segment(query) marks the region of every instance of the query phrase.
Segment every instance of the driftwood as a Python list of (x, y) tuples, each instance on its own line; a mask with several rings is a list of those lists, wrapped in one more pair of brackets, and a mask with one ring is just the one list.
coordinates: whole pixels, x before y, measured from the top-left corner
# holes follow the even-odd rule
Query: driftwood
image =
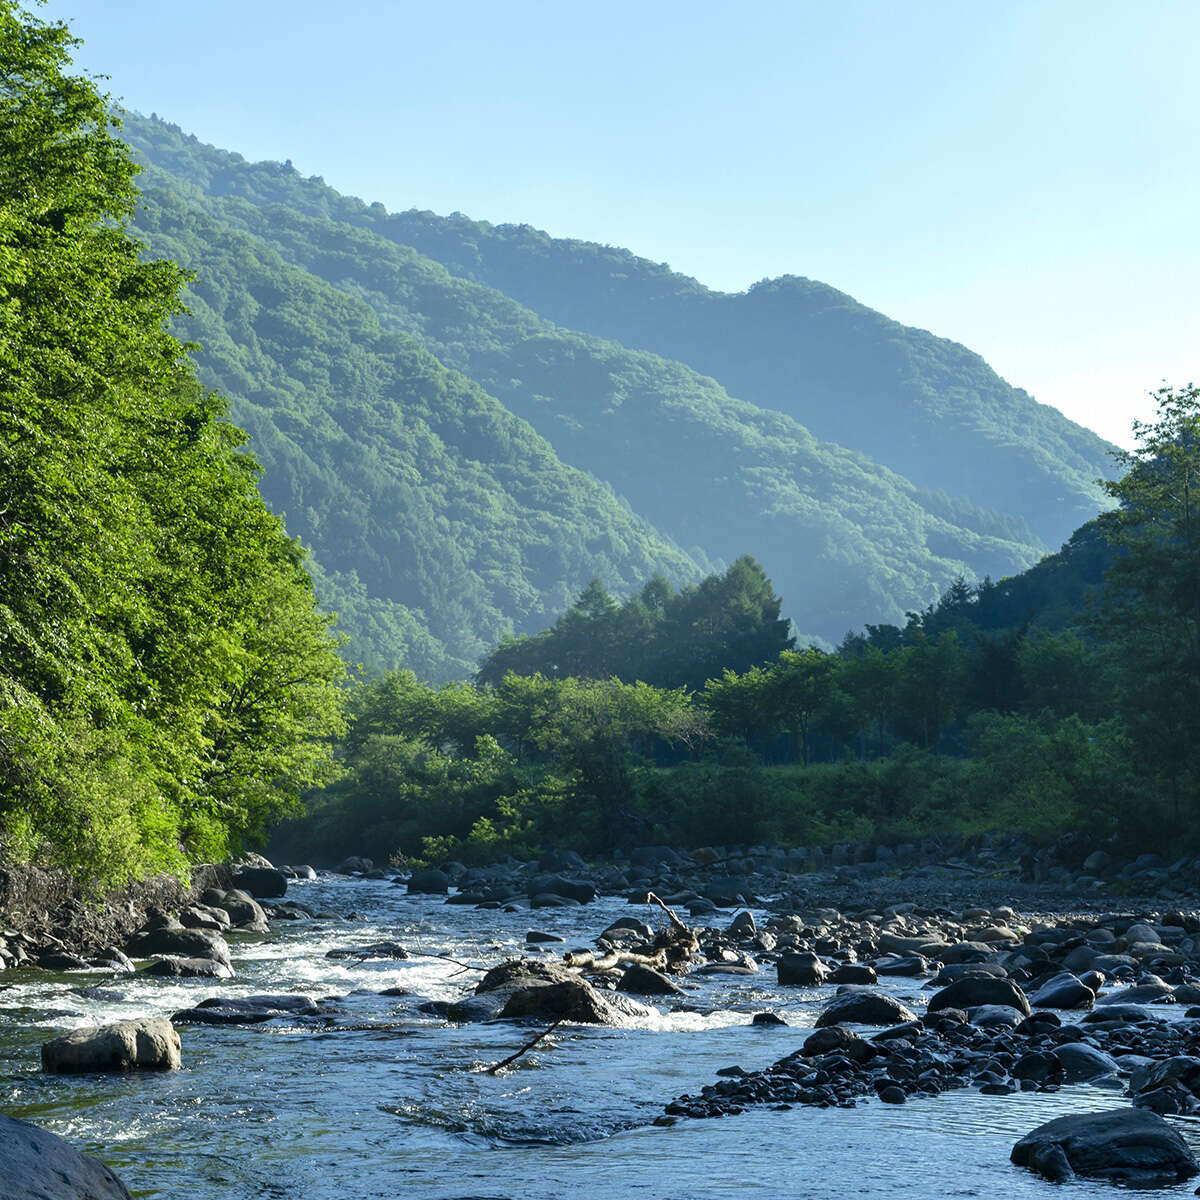
[(595, 972), (604, 972), (633, 965), (638, 965), (660, 970), (664, 964), (665, 956), (661, 951), (653, 955), (642, 954), (632, 951), (610, 951), (603, 955), (598, 955), (594, 952), (585, 950), (569, 952), (564, 955), (564, 964), (569, 967)]
[(568, 1016), (564, 1015), (558, 1018), (549, 1026), (536, 1035), (510, 1056), (488, 1068), (486, 1073), (494, 1075), (507, 1066), (511, 1064), (534, 1047), (566, 1020)]

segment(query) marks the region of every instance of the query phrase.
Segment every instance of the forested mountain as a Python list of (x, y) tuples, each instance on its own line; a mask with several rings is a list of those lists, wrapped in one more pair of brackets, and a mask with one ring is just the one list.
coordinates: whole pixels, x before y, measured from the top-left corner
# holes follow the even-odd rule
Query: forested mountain
[(507, 632), (540, 630), (595, 575), (627, 590), (658, 570), (679, 581), (699, 575), (702, 566), (636, 516), (602, 482), (564, 465), (536, 432), (467, 379), (442, 365), (408, 335), (384, 330), (370, 306), (287, 264), (262, 241), (214, 221), (195, 205), (144, 181), (138, 229), (152, 252), (181, 262), (196, 274), (180, 332), (201, 344), (200, 378), (228, 395), (263, 467), (262, 493), (315, 554), (318, 591), (353, 640), (352, 655), (382, 665), (404, 664), (426, 679), (471, 674), (479, 655)]
[(732, 396), (793, 417), (820, 438), (866, 453), (929, 491), (1021, 517), (1044, 543), (1056, 546), (1105, 502), (1095, 479), (1113, 474), (1106, 442), (1002, 380), (978, 355), (951, 341), (897, 323), (822, 283), (790, 276), (762, 282), (741, 295), (723, 294), (624, 250), (574, 240), (554, 239), (528, 226), (503, 226), (415, 211), (393, 213), (339, 193), (280, 164), (253, 164), (181, 136), (163, 124), (136, 119), (127, 126), (129, 139), (142, 156), (213, 195), (236, 195), (259, 205), (282, 204), (297, 213), (355, 224), (440, 262), (455, 276), (496, 288), (549, 320), (679, 361), (715, 378)]
[[(140, 178), (146, 201), (139, 224), (153, 251), (177, 257), (197, 274), (196, 299), (183, 331), (203, 346), (199, 359), (204, 380), (226, 392), (267, 467), (263, 491), (314, 551), (319, 589), (371, 661), (410, 665), (426, 678), (462, 674), (502, 633), (536, 631), (593, 575), (620, 592), (661, 569), (677, 583), (750, 552), (768, 569), (801, 633), (836, 641), (848, 627), (929, 603), (958, 576), (1008, 575), (1036, 560), (1045, 548), (1020, 517), (925, 491), (863, 455), (820, 441), (793, 419), (731, 397), (717, 382), (683, 365), (552, 324), (494, 289), (456, 277), (438, 263), (369, 229), (268, 203), (270, 196), (319, 187), (280, 165), (243, 163), (157, 122), (129, 117), (125, 136), (154, 163)], [(406, 492), (426, 469), (414, 444), (387, 431), (354, 477), (338, 465), (352, 457), (344, 421), (336, 451), (314, 415), (378, 376), (348, 367), (367, 328), (416, 354), (422, 348), (478, 383), (473, 403), (524, 418), (550, 443), (557, 458), (611, 485), (643, 523), (609, 497), (594, 510), (594, 522), (617, 521), (616, 550), (598, 554), (596, 534), (573, 538), (568, 515), (558, 534), (581, 548), (569, 573), (540, 572), (518, 552), (494, 557), (510, 539), (459, 530), (449, 546), (428, 505), (428, 488)], [(502, 489), (513, 522), (537, 494), (564, 495), (547, 481), (545, 457), (515, 459), (517, 422), (503, 439), (465, 450), (476, 464), (508, 463), (484, 490)], [(281, 286), (242, 278), (270, 262), (289, 273)], [(413, 408), (434, 426), (442, 400), (425, 396)], [(406, 385), (398, 376), (388, 386), (397, 412), (407, 410)], [(379, 511), (379, 490), (407, 471), (406, 482)], [(356, 204), (324, 188), (328, 205), (353, 210)], [(455, 406), (459, 378), (443, 402)], [(307, 434), (287, 427), (298, 416)]]

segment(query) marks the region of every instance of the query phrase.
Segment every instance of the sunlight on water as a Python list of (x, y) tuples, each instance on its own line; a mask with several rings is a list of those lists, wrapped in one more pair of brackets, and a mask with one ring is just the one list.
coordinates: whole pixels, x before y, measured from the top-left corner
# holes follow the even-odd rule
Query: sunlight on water
[[(503, 1197), (525, 1200), (635, 1196), (666, 1200), (741, 1195), (768, 1197), (1036, 1197), (1108, 1195), (1112, 1189), (1091, 1183), (1055, 1188), (1008, 1164), (1014, 1140), (1052, 1116), (1121, 1104), (1114, 1093), (1077, 1086), (1053, 1095), (986, 1097), (968, 1090), (895, 1108), (872, 1103), (850, 1110), (749, 1111), (740, 1116), (657, 1129), (649, 1124), (671, 1097), (711, 1082), (720, 1067), (761, 1068), (797, 1048), (829, 990), (777, 988), (770, 968), (754, 975), (691, 977), (681, 1010), (655, 997), (656, 1015), (619, 1030), (564, 1026), (498, 1077), (486, 1070), (528, 1041), (531, 1029), (507, 1023), (452, 1025), (416, 1011), (421, 1000), (455, 1000), (480, 977), (458, 964), (491, 965), (506, 954), (526, 952), (525, 933), (534, 926), (564, 935), (567, 947), (584, 946), (616, 916), (648, 914), (611, 898), (582, 908), (503, 913), (408, 896), (390, 882), (323, 879), (290, 887), (289, 895), (316, 909), (361, 917), (328, 923), (278, 922), (270, 937), (233, 939), (234, 981), (176, 980), (85, 974), (9, 973), (0, 989), (5, 1112), (34, 1120), (110, 1162), (137, 1196), (165, 1200), (226, 1200), (302, 1196), (307, 1200)], [(258, 1026), (182, 1027), (185, 1070), (169, 1075), (54, 1077), (38, 1072), (40, 1043), (63, 1030), (187, 1008), (210, 996), (246, 996), (266, 991), (339, 998), (332, 1019), (291, 1018)], [(403, 961), (330, 960), (327, 952), (398, 940), (413, 956)], [(886, 980), (885, 988), (919, 1010), (925, 995), (918, 980)], [(786, 1017), (789, 1028), (751, 1027), (752, 1014), (768, 1009)], [(1181, 1128), (1200, 1148), (1200, 1124), (1183, 1121)]]

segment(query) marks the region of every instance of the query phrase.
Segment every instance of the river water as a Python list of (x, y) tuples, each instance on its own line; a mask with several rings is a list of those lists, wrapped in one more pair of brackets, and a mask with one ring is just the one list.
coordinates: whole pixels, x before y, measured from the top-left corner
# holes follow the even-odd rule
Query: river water
[[(236, 979), (223, 981), (9, 972), (0, 984), (0, 1094), (3, 1112), (35, 1121), (112, 1165), (136, 1196), (180, 1200), (359, 1200), (499, 1198), (531, 1200), (643, 1197), (659, 1200), (741, 1197), (1076, 1197), (1113, 1194), (1110, 1186), (1081, 1182), (1059, 1189), (1008, 1163), (1010, 1147), (1025, 1132), (1054, 1116), (1124, 1104), (1119, 1093), (1079, 1085), (1052, 1095), (985, 1096), (966, 1090), (896, 1106), (862, 1102), (856, 1109), (749, 1110), (740, 1116), (657, 1127), (649, 1124), (674, 1095), (698, 1091), (724, 1065), (761, 1068), (797, 1048), (831, 989), (778, 989), (773, 968), (754, 976), (694, 977), (684, 1013), (657, 999), (660, 1016), (640, 1028), (616, 1030), (565, 1026), (499, 1076), (485, 1071), (529, 1039), (531, 1028), (502, 1022), (456, 1026), (414, 1011), (419, 999), (456, 999), (480, 977), (435, 954), (486, 966), (522, 949), (530, 927), (562, 934), (570, 947), (584, 946), (618, 915), (653, 921), (653, 913), (611, 898), (580, 908), (502, 914), (409, 895), (392, 883), (326, 877), (289, 887), (289, 898), (357, 920), (276, 923), (268, 938), (230, 938)], [(288, 991), (341, 999), (333, 1022), (276, 1022), (254, 1026), (182, 1026), (184, 1069), (175, 1073), (69, 1077), (39, 1073), (39, 1045), (62, 1030), (188, 1008), (208, 996)], [(402, 962), (349, 962), (326, 959), (327, 951), (385, 939), (401, 941), (414, 957)], [(919, 980), (896, 980), (887, 989), (919, 1008), (924, 1002)], [(785, 1016), (790, 1027), (751, 1027), (751, 1015), (766, 1008)], [(1178, 1125), (1200, 1153), (1200, 1123), (1179, 1120)], [(1191, 1196), (1194, 1182), (1170, 1191)], [(397, 987), (409, 996), (380, 996)]]

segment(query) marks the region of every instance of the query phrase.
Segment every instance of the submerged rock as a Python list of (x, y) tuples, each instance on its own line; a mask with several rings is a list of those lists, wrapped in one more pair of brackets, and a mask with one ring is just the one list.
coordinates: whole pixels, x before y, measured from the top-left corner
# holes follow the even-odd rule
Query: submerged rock
[(178, 1069), (181, 1065), (181, 1046), (178, 1033), (167, 1018), (148, 1018), (143, 1020), (125, 1021), (90, 1029), (77, 1030), (43, 1044), (41, 1052), (43, 1070), (52, 1073), (122, 1072), (145, 1069), (156, 1070)]
[(1010, 1157), (1015, 1164), (1033, 1169), (1052, 1181), (1061, 1182), (1078, 1176), (1097, 1178), (1134, 1187), (1170, 1186), (1199, 1174), (1200, 1167), (1181, 1136), (1157, 1114), (1138, 1109), (1120, 1109), (1097, 1113), (1059, 1117), (1032, 1131), (1015, 1144)]
[(7, 1200), (131, 1200), (130, 1193), (114, 1173), (96, 1158), (82, 1154), (60, 1137), (23, 1120), (0, 1116), (0, 1194)]

